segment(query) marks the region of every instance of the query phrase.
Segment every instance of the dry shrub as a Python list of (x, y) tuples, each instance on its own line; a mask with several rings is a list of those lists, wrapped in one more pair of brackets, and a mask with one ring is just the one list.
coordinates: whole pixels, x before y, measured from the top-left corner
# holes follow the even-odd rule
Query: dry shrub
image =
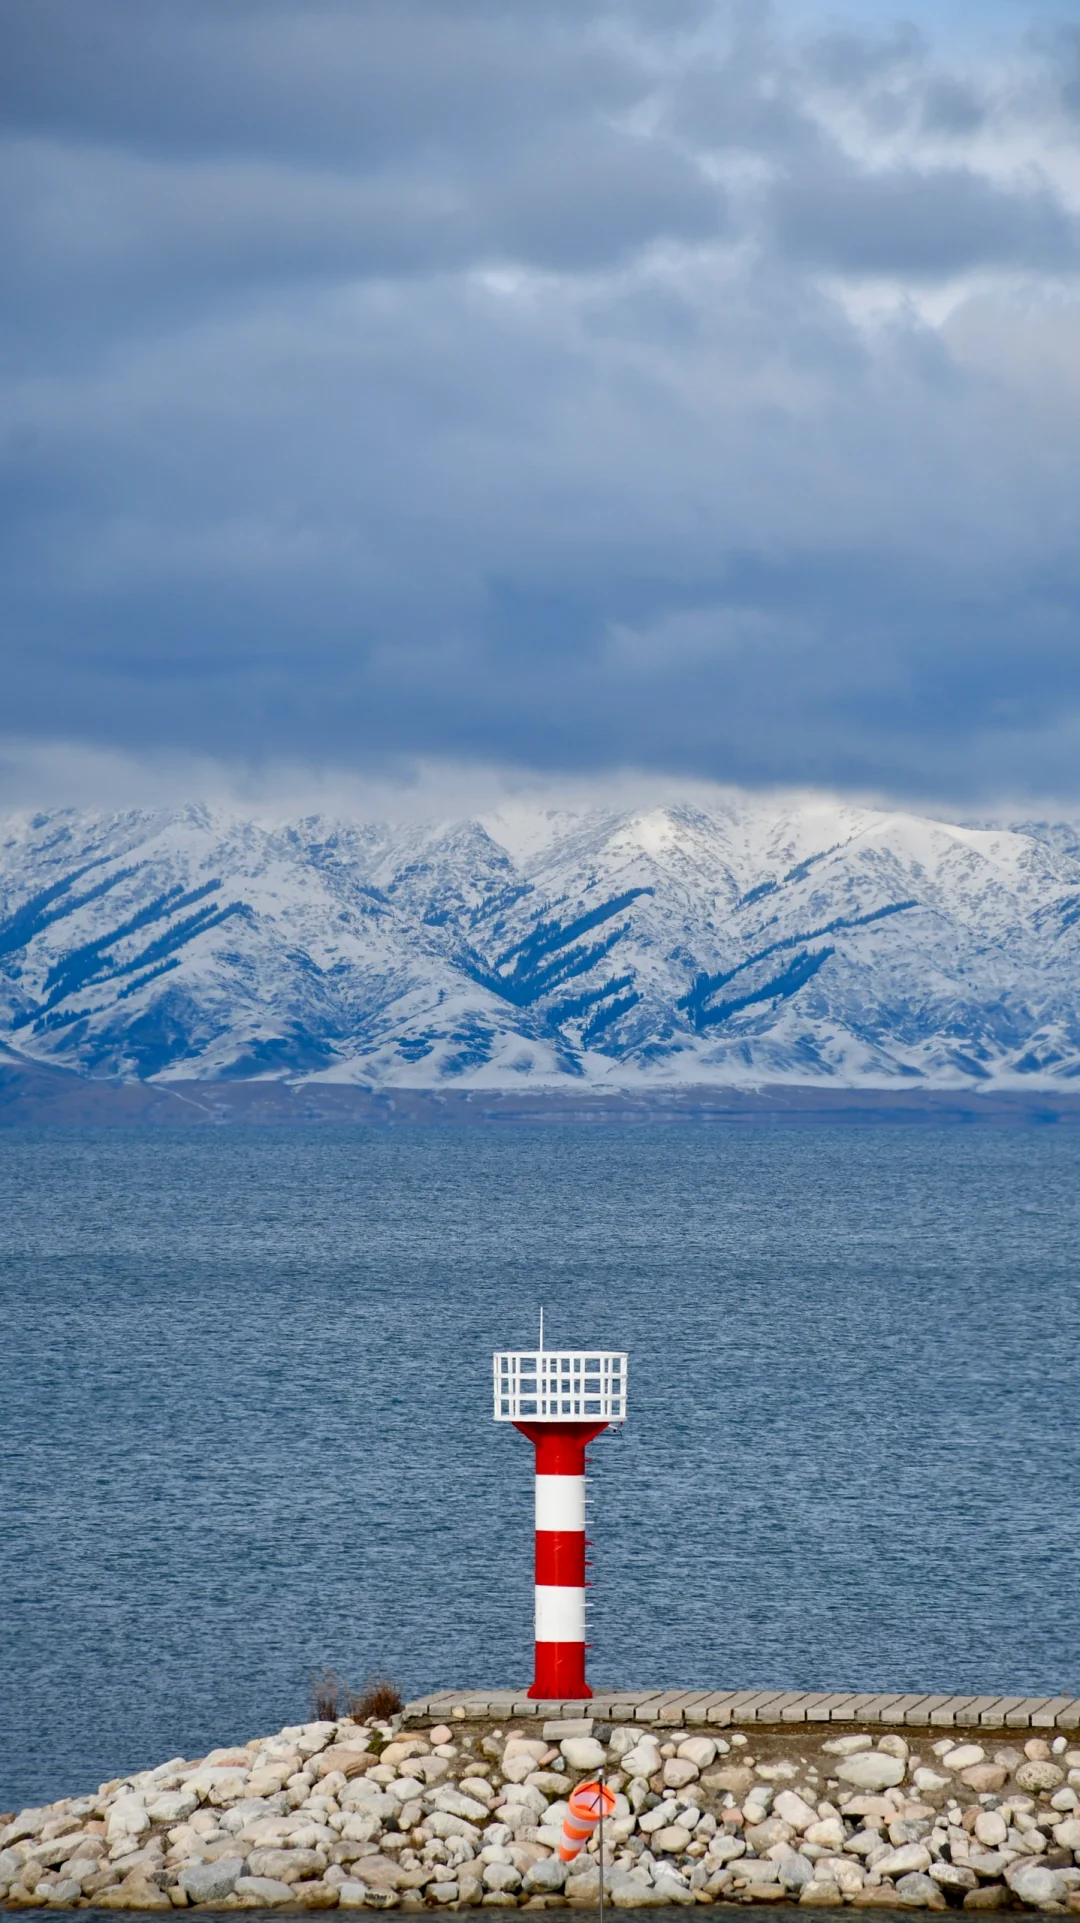
[(310, 1698), (314, 1721), (337, 1721), (341, 1712), (339, 1705), (348, 1695), (347, 1687), (333, 1669), (326, 1666), (319, 1670), (313, 1671), (310, 1678)]
[(310, 1675), (310, 1696), (314, 1719), (320, 1721), (335, 1721), (347, 1716), (359, 1722), (387, 1721), (403, 1707), (403, 1700), (397, 1686), (385, 1677), (375, 1674), (368, 1675), (358, 1691), (352, 1690), (334, 1669), (325, 1666)]
[(346, 1706), (348, 1713), (358, 1722), (377, 1720), (387, 1721), (403, 1708), (403, 1700), (399, 1690), (393, 1682), (384, 1677), (372, 1675), (365, 1679), (361, 1691), (348, 1697)]

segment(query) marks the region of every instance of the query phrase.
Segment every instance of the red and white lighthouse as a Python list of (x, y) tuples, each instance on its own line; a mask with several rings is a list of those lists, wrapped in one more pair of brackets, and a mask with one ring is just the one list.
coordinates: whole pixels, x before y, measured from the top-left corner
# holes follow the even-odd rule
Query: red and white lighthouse
[(586, 1626), (585, 1447), (608, 1426), (626, 1418), (627, 1356), (621, 1352), (545, 1350), (541, 1323), (541, 1346), (533, 1352), (499, 1352), (494, 1355), (494, 1420), (510, 1422), (535, 1445), (535, 1674), (528, 1695), (535, 1699), (584, 1699), (592, 1696), (585, 1675)]

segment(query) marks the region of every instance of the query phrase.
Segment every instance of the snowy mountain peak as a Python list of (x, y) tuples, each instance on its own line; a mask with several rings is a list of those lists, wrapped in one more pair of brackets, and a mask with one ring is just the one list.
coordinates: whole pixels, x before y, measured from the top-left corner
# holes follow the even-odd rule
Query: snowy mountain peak
[(507, 807), (478, 819), (403, 826), (312, 816), (274, 825), (196, 803), (171, 812), (39, 813), (0, 821), (0, 1036), (9, 1051), (96, 1077), (170, 1080), (264, 1076), (345, 1081), (368, 1087), (673, 1086), (824, 1082), (834, 1086), (1068, 1086), (1080, 1073), (1080, 838), (1069, 824), (980, 829), (814, 797), (770, 799), (731, 794), (709, 807), (683, 802), (632, 810)]

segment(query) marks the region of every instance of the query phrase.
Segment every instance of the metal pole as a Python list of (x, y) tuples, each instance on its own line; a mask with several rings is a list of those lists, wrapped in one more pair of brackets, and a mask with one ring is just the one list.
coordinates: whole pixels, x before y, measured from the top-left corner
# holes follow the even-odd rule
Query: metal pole
[(604, 1770), (602, 1765), (597, 1778), (600, 1790), (600, 1806), (598, 1831), (599, 1845), (599, 1872), (600, 1876), (599, 1891), (599, 1914), (602, 1923), (604, 1912)]

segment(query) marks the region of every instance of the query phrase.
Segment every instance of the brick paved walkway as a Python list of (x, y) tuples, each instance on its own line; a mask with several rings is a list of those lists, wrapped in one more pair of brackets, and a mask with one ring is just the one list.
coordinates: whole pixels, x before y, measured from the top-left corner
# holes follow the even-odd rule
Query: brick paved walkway
[(588, 1715), (597, 1720), (628, 1720), (677, 1727), (824, 1722), (936, 1727), (1035, 1730), (1071, 1730), (1080, 1728), (1080, 1697), (964, 1696), (822, 1692), (652, 1690), (597, 1693), (586, 1702), (532, 1700), (514, 1691), (442, 1691), (406, 1704), (405, 1723), (462, 1717), (479, 1721), (536, 1716)]

